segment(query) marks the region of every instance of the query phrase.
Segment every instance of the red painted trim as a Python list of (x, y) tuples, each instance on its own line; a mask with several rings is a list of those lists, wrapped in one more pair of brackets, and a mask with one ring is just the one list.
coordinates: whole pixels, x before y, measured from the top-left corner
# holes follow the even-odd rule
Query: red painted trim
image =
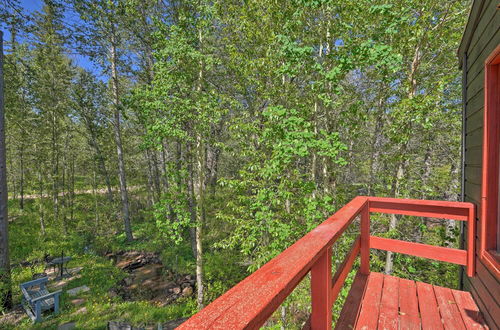
[(430, 217), (445, 219), (461, 220), (464, 221), (468, 220), (469, 212), (468, 207), (461, 203), (457, 205), (458, 202), (427, 201), (421, 200), (400, 199), (390, 198), (374, 198), (370, 197), (370, 212), (390, 214), (398, 214), (411, 216)]
[(370, 244), (371, 248), (400, 253), (446, 262), (462, 265), (467, 265), (467, 252), (463, 250), (448, 248), (417, 243), (407, 242), (399, 240), (370, 236)]
[(480, 239), (480, 258), (489, 269), (500, 279), (500, 265), (488, 251), (492, 248), (496, 247), (496, 225), (498, 213), (499, 183), (499, 170), (500, 164), (499, 159), (500, 137), (500, 48), (500, 44), (490, 55), (485, 62), (485, 68), (484, 93), (485, 97), (484, 104), (483, 153), (481, 211), (480, 224), (481, 228)]
[(369, 275), (370, 271), (370, 218), (369, 207), (370, 201), (367, 206), (362, 210), (361, 215), (361, 227), (360, 232), (361, 240), (360, 244), (361, 252), (361, 261), (360, 270), (361, 274)]
[(332, 316), (331, 310), (332, 302), (331, 295), (332, 289), (331, 291), (332, 250), (328, 248), (320, 257), (313, 266), (311, 270), (311, 298), (312, 308), (311, 319), (311, 329), (331, 330)]
[(360, 252), (360, 238), (358, 238), (353, 244), (350, 251), (346, 256), (346, 258), (343, 262), (339, 267), (332, 280), (331, 279), (332, 285), (331, 296), (332, 298), (331, 307), (336, 300), (341, 289), (342, 289), (345, 280), (352, 268), (353, 264)]
[(469, 209), (468, 229), (467, 238), (467, 263), (466, 272), (468, 277), (474, 277), (476, 273), (476, 258), (475, 254), (476, 248), (475, 249), (476, 227), (475, 208), (472, 204)]

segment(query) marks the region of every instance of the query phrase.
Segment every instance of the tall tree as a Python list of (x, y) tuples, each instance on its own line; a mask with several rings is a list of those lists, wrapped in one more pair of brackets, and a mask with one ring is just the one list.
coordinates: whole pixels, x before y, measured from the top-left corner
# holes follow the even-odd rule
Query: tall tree
[(110, 1), (104, 0), (100, 1), (74, 0), (73, 3), (77, 12), (80, 14), (82, 19), (88, 23), (89, 28), (82, 32), (87, 33), (85, 40), (94, 48), (91, 52), (85, 51), (83, 52), (98, 60), (104, 67), (109, 76), (110, 92), (113, 108), (113, 119), (114, 137), (117, 155), (123, 221), (125, 234), (128, 241), (132, 241), (133, 239), (130, 217), (130, 210), (127, 186), (127, 178), (124, 157), (121, 124), (122, 126), (122, 113), (123, 108), (122, 101), (123, 91), (120, 85), (120, 74), (119, 72), (121, 49), (124, 43), (123, 36), (123, 30), (121, 30), (118, 23), (123, 11), (122, 3), (118, 1)]
[(0, 30), (0, 307), (7, 309), (12, 307), (11, 277), (10, 270), (9, 246), (8, 233), (8, 201), (7, 178), (6, 162), (5, 123), (4, 94), (4, 77), (3, 64), (4, 60), (3, 51), (3, 32)]

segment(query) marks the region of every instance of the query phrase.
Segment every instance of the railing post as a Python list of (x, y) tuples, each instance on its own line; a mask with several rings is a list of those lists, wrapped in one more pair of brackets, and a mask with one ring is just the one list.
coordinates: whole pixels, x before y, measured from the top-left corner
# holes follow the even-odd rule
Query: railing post
[(476, 224), (475, 211), (474, 207), (470, 207), (469, 212), (467, 224), (468, 235), (467, 240), (467, 265), (466, 269), (468, 277), (474, 277), (475, 273), (475, 246), (476, 228)]
[(331, 298), (332, 282), (332, 251), (330, 246), (319, 258), (312, 267), (311, 272), (311, 298), (312, 302), (311, 329), (317, 330), (315, 329), (331, 329), (332, 319), (332, 311), (331, 311), (333, 302)]
[(360, 245), (361, 262), (360, 269), (360, 273), (367, 275), (370, 273), (370, 221), (369, 204), (368, 200), (366, 204), (361, 212), (361, 221), (360, 238), (361, 236)]

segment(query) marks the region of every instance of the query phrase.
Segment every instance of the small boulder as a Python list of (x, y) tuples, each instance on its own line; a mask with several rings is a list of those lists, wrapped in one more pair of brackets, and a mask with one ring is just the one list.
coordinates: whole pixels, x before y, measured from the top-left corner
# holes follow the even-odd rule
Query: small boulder
[(192, 287), (188, 286), (186, 287), (182, 290), (182, 296), (187, 297), (192, 295), (193, 291)]
[(175, 294), (179, 294), (181, 293), (181, 289), (180, 287), (176, 287), (172, 289), (172, 292)]
[(81, 304), (85, 303), (86, 300), (82, 298), (79, 298), (71, 300), (71, 303), (76, 306), (83, 305)]
[(88, 286), (84, 285), (82, 286), (68, 290), (67, 293), (70, 296), (75, 296), (80, 293), (89, 291), (91, 289)]
[(69, 323), (62, 324), (57, 327), (57, 330), (68, 330), (75, 329), (76, 327), (76, 323), (74, 322), (67, 322)]

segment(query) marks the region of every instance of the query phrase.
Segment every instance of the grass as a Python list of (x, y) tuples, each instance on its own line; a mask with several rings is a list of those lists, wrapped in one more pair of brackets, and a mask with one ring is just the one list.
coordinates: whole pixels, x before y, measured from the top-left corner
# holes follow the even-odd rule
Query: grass
[[(161, 254), (165, 265), (172, 265), (184, 273), (190, 273), (194, 265), (191, 259), (189, 246), (177, 246), (173, 248), (166, 245), (157, 234), (154, 222), (141, 219), (134, 219), (133, 231), (136, 238), (133, 243), (127, 243), (123, 234), (116, 234), (120, 229), (121, 223), (112, 217), (106, 218), (106, 214), (100, 214), (102, 220), (109, 220), (99, 228), (95, 227), (93, 211), (87, 206), (95, 203), (92, 195), (79, 195), (77, 199), (74, 220), (66, 234), (61, 229), (61, 223), (55, 223), (47, 215), (45, 236), (41, 236), (38, 211), (40, 206), (36, 200), (27, 201), (24, 210), (18, 210), (16, 201), (9, 201), (10, 215), (13, 220), (9, 225), (10, 247), (12, 264), (16, 265), (12, 270), (13, 292), (14, 303), (18, 305), (22, 299), (18, 284), (31, 280), (34, 273), (43, 273), (45, 264), (43, 260), (44, 255), (58, 256), (63, 250), (65, 255), (71, 255), (74, 259), (69, 263), (69, 267), (83, 267), (80, 273), (81, 277), (72, 280), (64, 287), (61, 299), (61, 313), (56, 316), (46, 314), (47, 319), (43, 322), (35, 325), (26, 316), (18, 325), (0, 324), (0, 329), (56, 329), (58, 325), (75, 321), (77, 329), (106, 329), (108, 321), (117, 320), (139, 326), (155, 325), (170, 320), (191, 316), (196, 310), (196, 304), (193, 298), (178, 299), (175, 304), (159, 307), (147, 301), (124, 301), (121, 297), (109, 295), (109, 291), (118, 286), (120, 282), (127, 274), (114, 266), (110, 260), (102, 256), (105, 252), (130, 250), (149, 251), (168, 251)], [(65, 292), (69, 289), (77, 287), (87, 285), (91, 290), (70, 298)], [(77, 297), (85, 299), (84, 303), (76, 306), (70, 302)], [(50, 211), (50, 200), (44, 200), (42, 208)], [(18, 264), (26, 261), (35, 263), (30, 266), (22, 266)], [(100, 197), (99, 203), (105, 203), (104, 197)], [(176, 264), (171, 262), (176, 259)]]

